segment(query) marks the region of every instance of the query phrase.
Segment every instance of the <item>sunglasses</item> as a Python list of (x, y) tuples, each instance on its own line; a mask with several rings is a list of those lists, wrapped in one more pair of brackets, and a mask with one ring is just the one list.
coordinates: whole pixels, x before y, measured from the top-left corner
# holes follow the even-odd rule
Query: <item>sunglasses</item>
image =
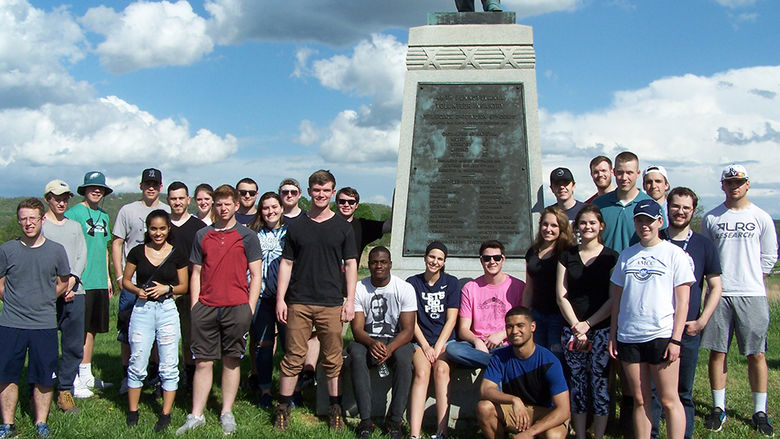
[(352, 200), (346, 199), (338, 199), (337, 202), (340, 205), (347, 204), (351, 206), (356, 204), (357, 202), (357, 200), (351, 199)]
[(504, 257), (503, 255), (482, 255), (481, 257), (481, 261), (486, 263), (491, 261), (491, 259), (496, 262), (500, 262)]
[(240, 196), (245, 196), (247, 195), (252, 196), (256, 196), (258, 192), (257, 190), (238, 190)]
[(290, 195), (295, 196), (299, 194), (299, 191), (297, 190), (281, 190), (281, 194), (284, 196), (286, 196)]

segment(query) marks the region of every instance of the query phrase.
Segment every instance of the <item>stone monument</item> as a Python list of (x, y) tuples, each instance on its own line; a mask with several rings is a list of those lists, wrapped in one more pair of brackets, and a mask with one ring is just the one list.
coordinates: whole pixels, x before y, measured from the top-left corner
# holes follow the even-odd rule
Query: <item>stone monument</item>
[(428, 25), (410, 29), (395, 196), (391, 246), (394, 274), (402, 277), (424, 271), (423, 252), (429, 242), (437, 238), (449, 246), (446, 271), (460, 278), (472, 278), (483, 274), (477, 253), (481, 241), (498, 238), (506, 247), (505, 271), (521, 279), (525, 277), (524, 255), (531, 242), (543, 200), (534, 51), (531, 27), (514, 24), (516, 15), (511, 12), (429, 14)]

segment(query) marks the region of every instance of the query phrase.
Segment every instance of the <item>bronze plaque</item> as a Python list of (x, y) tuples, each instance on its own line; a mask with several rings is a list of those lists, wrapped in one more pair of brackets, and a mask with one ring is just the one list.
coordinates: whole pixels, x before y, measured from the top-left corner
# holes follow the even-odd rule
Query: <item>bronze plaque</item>
[(418, 83), (403, 251), (403, 256), (422, 256), (428, 243), (438, 239), (448, 246), (448, 256), (476, 257), (481, 241), (496, 239), (504, 243), (508, 257), (523, 257), (532, 240), (530, 188), (528, 170), (527, 141), (522, 83)]

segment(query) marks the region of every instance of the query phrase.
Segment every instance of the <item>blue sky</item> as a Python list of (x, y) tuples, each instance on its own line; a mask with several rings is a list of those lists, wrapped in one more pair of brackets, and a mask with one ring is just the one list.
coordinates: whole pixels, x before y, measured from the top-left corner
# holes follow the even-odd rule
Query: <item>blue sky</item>
[[(0, 0), (0, 171), (4, 174), (0, 195), (38, 195), (49, 178), (62, 178), (76, 187), (87, 170), (102, 170), (116, 190), (135, 190), (142, 168), (160, 167), (167, 183), (179, 178), (192, 186), (203, 181), (218, 185), (251, 176), (260, 182), (261, 190), (274, 190), (281, 179), (290, 176), (303, 180), (316, 168), (333, 169), (339, 184), (357, 187), (365, 200), (389, 203), (394, 184), (403, 84), (405, 48), (409, 27), (425, 25), (427, 11), (454, 11), (453, 1), (423, 0), (412, 2), (289, 0), (281, 10), (276, 3), (252, 0), (71, 2), (22, 0)], [(656, 163), (667, 167), (672, 185), (688, 185), (701, 195), (706, 209), (722, 201), (718, 182), (719, 170), (731, 161), (745, 164), (751, 174), (751, 199), (780, 218), (780, 175), (777, 171), (780, 137), (780, 58), (778, 54), (780, 5), (771, 0), (706, 0), (688, 1), (504, 0), (505, 9), (518, 12), (518, 23), (534, 27), (544, 173), (559, 165), (571, 167), (577, 180), (577, 198), (585, 199), (593, 192), (586, 165), (594, 154), (613, 156), (626, 148), (639, 154), (642, 167)]]

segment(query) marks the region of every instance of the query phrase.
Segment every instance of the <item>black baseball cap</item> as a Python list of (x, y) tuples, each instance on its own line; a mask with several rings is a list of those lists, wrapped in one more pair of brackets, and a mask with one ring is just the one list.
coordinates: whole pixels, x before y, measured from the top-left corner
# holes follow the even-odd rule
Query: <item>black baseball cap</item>
[(560, 180), (574, 182), (573, 174), (571, 172), (568, 168), (558, 167), (551, 172), (550, 177), (550, 182), (551, 184), (557, 181), (562, 181)]

